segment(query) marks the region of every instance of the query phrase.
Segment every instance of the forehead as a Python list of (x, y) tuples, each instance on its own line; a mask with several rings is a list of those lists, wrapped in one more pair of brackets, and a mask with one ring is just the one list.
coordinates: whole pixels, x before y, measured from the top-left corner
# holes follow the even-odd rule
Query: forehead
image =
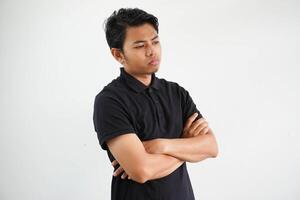
[(127, 28), (126, 32), (125, 43), (132, 44), (136, 41), (143, 40), (151, 40), (155, 35), (156, 37), (157, 33), (154, 27), (151, 25), (147, 23), (137, 27), (131, 27)]

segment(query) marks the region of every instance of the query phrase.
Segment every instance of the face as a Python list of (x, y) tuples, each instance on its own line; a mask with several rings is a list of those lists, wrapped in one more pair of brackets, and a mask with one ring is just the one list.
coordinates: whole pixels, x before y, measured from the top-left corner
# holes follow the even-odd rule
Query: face
[(136, 75), (150, 75), (158, 71), (160, 65), (161, 55), (161, 47), (158, 35), (156, 31), (152, 25), (147, 23), (137, 27), (131, 27), (127, 28), (126, 33), (123, 49), (123, 53), (120, 53), (118, 60), (123, 64), (125, 69), (129, 72)]

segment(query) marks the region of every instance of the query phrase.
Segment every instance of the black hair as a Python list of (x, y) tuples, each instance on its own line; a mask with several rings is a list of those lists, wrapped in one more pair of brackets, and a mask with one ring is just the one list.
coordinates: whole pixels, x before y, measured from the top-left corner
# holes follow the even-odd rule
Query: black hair
[(123, 53), (123, 47), (126, 34), (126, 29), (129, 27), (135, 27), (148, 23), (154, 27), (158, 34), (158, 27), (159, 25), (158, 20), (155, 16), (144, 11), (138, 8), (122, 8), (117, 11), (115, 11), (104, 21), (105, 25), (104, 29), (105, 29), (106, 38), (109, 48), (117, 48), (121, 50)]

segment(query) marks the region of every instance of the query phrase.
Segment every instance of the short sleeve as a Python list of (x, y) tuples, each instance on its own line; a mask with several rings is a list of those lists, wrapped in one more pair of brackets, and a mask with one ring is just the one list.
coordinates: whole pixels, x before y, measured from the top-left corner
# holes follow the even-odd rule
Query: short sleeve
[(182, 109), (182, 113), (183, 117), (182, 116), (183, 122), (184, 124), (188, 118), (193, 114), (196, 112), (198, 113), (196, 120), (201, 118), (203, 117), (199, 110), (198, 111), (197, 107), (194, 102), (188, 91), (184, 89), (184, 88), (180, 86), (181, 105)]
[(96, 131), (100, 146), (104, 150), (108, 150), (108, 145), (107, 147), (106, 141), (112, 138), (123, 134), (135, 132), (133, 127), (128, 113), (122, 104), (113, 98), (100, 95), (95, 96), (94, 106), (93, 119), (95, 132)]

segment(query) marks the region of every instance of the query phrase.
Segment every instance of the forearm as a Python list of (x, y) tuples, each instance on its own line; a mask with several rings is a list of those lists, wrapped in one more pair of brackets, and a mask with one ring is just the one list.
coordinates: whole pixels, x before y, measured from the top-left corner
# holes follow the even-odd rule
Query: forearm
[(174, 171), (184, 163), (185, 162), (175, 157), (169, 155), (159, 154), (152, 154), (148, 153), (147, 156), (147, 158), (145, 162), (145, 170), (146, 172), (145, 177), (146, 181), (160, 178), (164, 177), (170, 174)]
[(208, 133), (204, 135), (198, 135), (194, 137), (188, 138), (187, 138), (165, 139), (164, 143), (165, 143), (164, 153), (175, 157), (181, 160), (187, 161), (190, 162), (198, 162), (207, 158), (214, 157), (216, 156), (218, 150), (217, 149), (217, 143), (211, 130), (210, 128)]

